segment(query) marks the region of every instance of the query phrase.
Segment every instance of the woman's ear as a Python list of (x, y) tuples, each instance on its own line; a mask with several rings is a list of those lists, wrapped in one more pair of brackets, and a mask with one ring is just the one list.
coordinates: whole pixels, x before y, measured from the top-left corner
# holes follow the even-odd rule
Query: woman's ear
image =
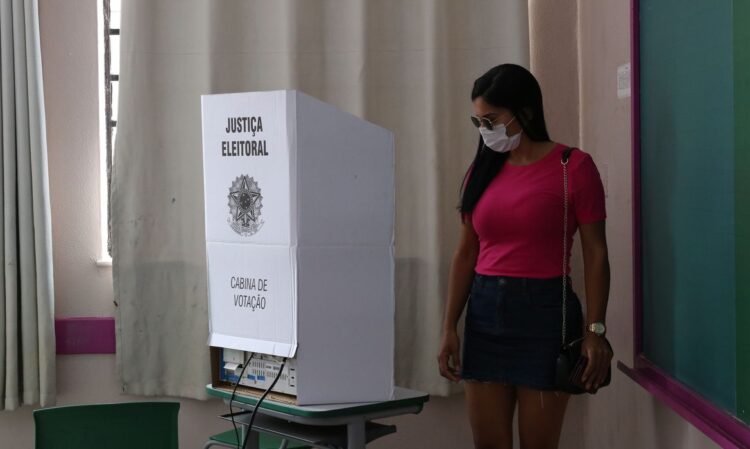
[(527, 107), (523, 108), (519, 111), (525, 121), (531, 121), (534, 117), (533, 111), (530, 107)]

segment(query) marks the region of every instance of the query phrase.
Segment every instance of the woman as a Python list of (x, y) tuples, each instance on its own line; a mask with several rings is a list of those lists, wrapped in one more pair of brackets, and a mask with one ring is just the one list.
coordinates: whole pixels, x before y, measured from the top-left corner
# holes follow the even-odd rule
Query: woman
[[(438, 358), (441, 374), (452, 381), (465, 380), (467, 408), (476, 448), (512, 448), (512, 422), (517, 403), (521, 449), (557, 448), (569, 394), (555, 390), (555, 367), (562, 340), (562, 309), (563, 272), (563, 253), (570, 254), (574, 233), (579, 230), (583, 249), (587, 310), (585, 327), (581, 304), (568, 281), (566, 311), (567, 342), (585, 335), (581, 354), (589, 359), (583, 377), (586, 388), (593, 391), (603, 383), (613, 354), (604, 337), (606, 306), (609, 289), (609, 268), (605, 230), (604, 190), (591, 156), (577, 149), (570, 152), (567, 168), (569, 208), (567, 240), (564, 244), (564, 191), (562, 157), (566, 147), (549, 139), (544, 118), (541, 91), (534, 75), (518, 65), (504, 64), (492, 69), (475, 81), (471, 96), (474, 109), (472, 120), (481, 134), (476, 156), (465, 178), (460, 205), (462, 224), (460, 241), (452, 261), (442, 343)], [(456, 325), (468, 300), (462, 359)]]

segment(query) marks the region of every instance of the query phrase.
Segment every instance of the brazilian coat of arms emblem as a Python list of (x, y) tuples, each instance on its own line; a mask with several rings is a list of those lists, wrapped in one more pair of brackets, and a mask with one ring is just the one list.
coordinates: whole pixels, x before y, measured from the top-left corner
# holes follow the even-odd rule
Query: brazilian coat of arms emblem
[(232, 182), (228, 196), (230, 213), (227, 221), (232, 229), (238, 234), (242, 236), (251, 236), (258, 232), (264, 222), (261, 218), (262, 198), (261, 190), (259, 187), (257, 181), (247, 175), (241, 175)]

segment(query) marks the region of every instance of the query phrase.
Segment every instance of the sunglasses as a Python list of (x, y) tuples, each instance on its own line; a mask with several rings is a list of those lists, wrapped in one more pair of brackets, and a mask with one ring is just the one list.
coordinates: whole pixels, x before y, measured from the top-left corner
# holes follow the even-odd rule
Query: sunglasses
[(479, 117), (471, 115), (470, 118), (475, 127), (480, 128), (478, 127), (483, 127), (488, 130), (493, 130), (493, 123), (498, 121), (499, 117), (492, 121), (484, 117)]

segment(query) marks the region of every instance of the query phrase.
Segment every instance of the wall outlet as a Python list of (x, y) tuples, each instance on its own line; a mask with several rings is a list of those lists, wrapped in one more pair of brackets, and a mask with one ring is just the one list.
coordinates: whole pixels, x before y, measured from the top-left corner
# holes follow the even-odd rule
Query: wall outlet
[(627, 63), (618, 67), (617, 72), (617, 95), (619, 99), (627, 98), (631, 96), (631, 64)]

